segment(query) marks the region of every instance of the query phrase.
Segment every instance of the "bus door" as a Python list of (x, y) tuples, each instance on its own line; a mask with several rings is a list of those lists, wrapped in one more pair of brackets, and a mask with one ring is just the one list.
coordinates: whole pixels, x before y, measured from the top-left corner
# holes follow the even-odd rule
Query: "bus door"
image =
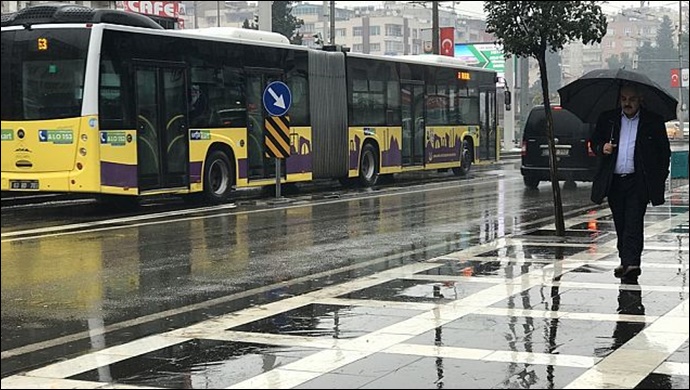
[[(266, 87), (270, 82), (282, 80), (282, 71), (278, 69), (270, 69), (246, 68), (247, 95), (246, 97), (247, 111), (247, 158), (248, 162), (247, 167), (247, 175), (249, 180), (257, 180), (271, 178), (275, 178), (275, 158), (267, 156), (267, 150), (265, 146), (265, 138), (264, 119), (268, 115), (263, 104), (263, 94)], [(285, 164), (284, 159), (281, 163), (281, 176), (285, 177)]]
[(137, 120), (137, 151), (139, 191), (173, 188), (188, 187), (188, 166), (187, 95), (186, 69), (181, 65), (140, 64), (135, 66), (136, 106)]
[(401, 81), (401, 99), (402, 103), (401, 107), (402, 117), (402, 166), (419, 166), (424, 164), (424, 158), (425, 125), (424, 114), (424, 86), (422, 82), (408, 81)]
[(478, 150), (478, 156), (480, 160), (485, 161), (495, 160), (497, 155), (497, 135), (496, 100), (496, 95), (495, 91), (480, 91), (479, 101), (480, 117), (480, 146)]

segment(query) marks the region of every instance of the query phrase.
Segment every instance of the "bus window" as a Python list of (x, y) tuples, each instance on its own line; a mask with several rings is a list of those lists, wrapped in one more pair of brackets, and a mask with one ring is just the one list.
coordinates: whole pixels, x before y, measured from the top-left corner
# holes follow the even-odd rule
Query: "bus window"
[[(86, 52), (89, 36), (88, 30), (64, 30), (57, 34), (51, 31), (37, 29), (2, 32), (2, 120), (29, 120), (71, 118), (80, 116), (84, 81)], [(40, 38), (44, 45), (36, 45)]]

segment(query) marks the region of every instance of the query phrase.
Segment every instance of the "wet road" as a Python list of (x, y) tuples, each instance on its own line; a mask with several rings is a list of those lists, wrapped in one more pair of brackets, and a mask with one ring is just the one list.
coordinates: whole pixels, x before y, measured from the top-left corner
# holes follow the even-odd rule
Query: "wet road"
[[(264, 339), (272, 334), (350, 340), (430, 309), (430, 305), (449, 303), (491, 289), (497, 278), (511, 278), (553, 266), (554, 261), (575, 255), (596, 240), (601, 246), (613, 241), (604, 214), (599, 221), (581, 217), (600, 212), (589, 203), (589, 183), (562, 191), (566, 218), (576, 219), (569, 225), (571, 241), (564, 246), (543, 246), (550, 241), (549, 225), (554, 217), (549, 184), (542, 184), (539, 191), (525, 190), (518, 172), (507, 165), (504, 170), (478, 172), (467, 180), (438, 180), (428, 185), (407, 181), (387, 185), (373, 191), (329, 189), (290, 196), (291, 203), (271, 204), (270, 198), (248, 197), (231, 206), (192, 209), (176, 201), (150, 202), (134, 213), (103, 212), (93, 202), (78, 201), (32, 207), (9, 207), (2, 210), (2, 378), (63, 359), (179, 329), (247, 309), (276, 310), (281, 320), (240, 321), (234, 332), (258, 332)], [(202, 365), (204, 352), (216, 363), (240, 357), (265, 359), (266, 346), (251, 343), (252, 336), (242, 333), (242, 343), (199, 338), (147, 355), (145, 361), (172, 364), (155, 372), (177, 372), (166, 376), (157, 374), (146, 380), (138, 374), (119, 383), (165, 387), (215, 387), (232, 385), (240, 380), (188, 384), (179, 376)], [(430, 279), (426, 285), (399, 279), (346, 291), (338, 297), (356, 302), (363, 300), (399, 301), (400, 306), (369, 309), (354, 304), (341, 311), (344, 326), (339, 327), (338, 311), (326, 303), (335, 296), (320, 297), (322, 306), (304, 305), (300, 297), (379, 277), (382, 273), (409, 269)], [(466, 337), (468, 329), (531, 327), (530, 334), (553, 330), (576, 336), (587, 321), (551, 326), (513, 322), (515, 317), (484, 318), (468, 316), (460, 324), (443, 329), (448, 346)], [(272, 350), (270, 368), (307, 358), (316, 352), (304, 344)], [(658, 216), (648, 215), (649, 223), (685, 215), (686, 228), (679, 236), (687, 249), (687, 189)], [(659, 297), (651, 315), (661, 316), (688, 298), (685, 278), (680, 289), (665, 292), (675, 298)], [(519, 305), (508, 295), (490, 310), (507, 310), (531, 302), (542, 302), (543, 285), (525, 289)], [(512, 342), (497, 340), (486, 329), (484, 335), (462, 343), (463, 347), (499, 349)], [(469, 284), (437, 283), (439, 275), (486, 276)], [(514, 372), (495, 362), (463, 370), (470, 372)], [(66, 377), (82, 381), (105, 381), (100, 369)], [(572, 367), (560, 365), (556, 382), (565, 385), (573, 379)], [(615, 312), (617, 290), (594, 312)], [(549, 347), (554, 354), (580, 355), (578, 349)], [(591, 302), (584, 301), (560, 309), (575, 314)], [(536, 245), (504, 245), (525, 236)], [(440, 337), (432, 327), (429, 335), (418, 334), (420, 342)], [(501, 265), (506, 259), (518, 259), (523, 265), (507, 267)], [(132, 366), (111, 368), (109, 376), (117, 378), (117, 370), (132, 371)], [(522, 352), (545, 348), (522, 342)], [(373, 321), (357, 321), (364, 312), (377, 318)], [(439, 259), (444, 267), (429, 266), (428, 259)], [(369, 355), (369, 364), (378, 364), (381, 356)], [(576, 272), (604, 276), (585, 267)], [(489, 376), (490, 387), (502, 383)], [(681, 260), (687, 264), (687, 252), (680, 251)], [(616, 348), (607, 348), (599, 354), (605, 356)], [(485, 387), (478, 378), (473, 387)], [(687, 265), (679, 276), (687, 278)], [(659, 240), (676, 240), (663, 234)], [(444, 258), (462, 252), (461, 258)], [(604, 325), (619, 326), (615, 320)]]

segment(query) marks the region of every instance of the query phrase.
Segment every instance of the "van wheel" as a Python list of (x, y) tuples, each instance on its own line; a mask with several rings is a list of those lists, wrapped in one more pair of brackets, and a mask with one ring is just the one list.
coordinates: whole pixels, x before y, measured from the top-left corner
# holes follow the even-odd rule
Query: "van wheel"
[(523, 176), (523, 181), (526, 187), (531, 189), (535, 189), (538, 187), (540, 180), (534, 177), (528, 176)]
[(212, 204), (219, 204), (228, 200), (234, 183), (234, 170), (232, 165), (226, 154), (219, 150), (214, 150), (208, 155), (204, 164), (203, 189), (204, 196), (206, 201)]
[(460, 167), (456, 167), (452, 168), (454, 175), (459, 176), (466, 176), (469, 172), (471, 168), (472, 160), (472, 153), (470, 149), (470, 145), (468, 141), (463, 141), (462, 145), (462, 149), (460, 159)]
[(371, 187), (375, 185), (379, 175), (378, 160), (376, 150), (371, 144), (367, 144), (362, 148), (359, 170), (359, 182), (364, 187)]

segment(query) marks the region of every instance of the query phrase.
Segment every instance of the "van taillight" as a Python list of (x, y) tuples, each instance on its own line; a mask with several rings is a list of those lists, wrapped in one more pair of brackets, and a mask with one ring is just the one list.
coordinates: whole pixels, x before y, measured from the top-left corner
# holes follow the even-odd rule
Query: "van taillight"
[(587, 144), (586, 142), (588, 155), (590, 157), (596, 157), (596, 155), (593, 150), (592, 148), (592, 144), (591, 140), (587, 140)]
[(527, 156), (527, 142), (523, 140), (521, 146), (521, 156)]

